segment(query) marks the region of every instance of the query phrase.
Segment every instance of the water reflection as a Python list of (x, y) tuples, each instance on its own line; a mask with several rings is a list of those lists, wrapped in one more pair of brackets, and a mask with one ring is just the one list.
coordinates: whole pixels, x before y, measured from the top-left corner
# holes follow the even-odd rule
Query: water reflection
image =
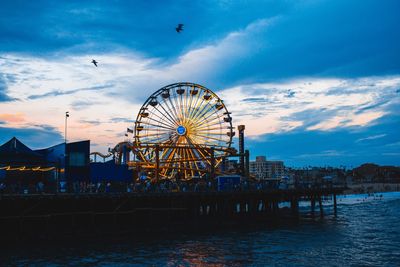
[(207, 242), (208, 243), (195, 242), (193, 243), (187, 242), (176, 247), (176, 252), (170, 255), (167, 266), (175, 266), (179, 265), (188, 266), (200, 266), (205, 264), (215, 266), (226, 266), (227, 264), (223, 256), (226, 255), (226, 251), (224, 251), (223, 246), (218, 246), (218, 244)]
[(362, 201), (366, 196), (348, 196), (339, 202), (338, 217), (328, 217), (323, 220), (305, 220), (295, 224), (283, 225), (283, 224), (264, 226), (255, 229), (227, 230), (203, 233), (199, 233), (195, 230), (189, 234), (155, 236), (149, 235), (144, 237), (93, 243), (87, 242), (74, 242), (66, 244), (18, 247), (5, 249), (0, 252), (0, 265), (8, 266), (12, 265), (21, 266), (76, 266), (256, 266), (275, 265), (286, 266), (290, 265), (303, 266), (347, 266), (351, 265), (396, 266), (400, 260), (400, 228), (397, 223), (400, 216), (400, 193), (384, 193), (382, 198), (376, 199), (367, 196), (368, 201)]

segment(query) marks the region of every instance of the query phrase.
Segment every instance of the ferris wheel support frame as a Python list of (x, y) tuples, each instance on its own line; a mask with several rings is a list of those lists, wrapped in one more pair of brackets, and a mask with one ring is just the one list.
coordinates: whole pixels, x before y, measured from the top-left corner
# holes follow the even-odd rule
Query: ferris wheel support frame
[[(240, 172), (242, 176), (248, 178), (250, 174), (249, 172), (250, 168), (250, 154), (249, 150), (244, 150), (244, 152), (242, 153), (236, 153), (234, 149), (233, 148), (229, 153), (229, 154), (223, 157), (225, 158), (229, 158), (233, 157), (244, 158), (244, 169), (240, 168)], [(191, 148), (180, 146), (170, 146), (172, 145), (165, 146), (161, 146), (157, 144), (141, 144), (140, 147), (154, 147), (157, 152), (158, 150), (158, 152), (164, 148), (168, 147), (169, 148), (176, 148), (189, 149)], [(160, 162), (159, 157), (156, 157), (155, 167), (151, 169), (155, 169), (155, 179), (157, 182), (160, 180), (159, 173), (159, 168)], [(205, 172), (210, 173), (210, 178), (215, 178), (216, 173), (215, 169), (214, 164), (210, 164), (210, 169), (208, 170), (202, 170)], [(212, 148), (205, 148), (210, 150), (211, 155), (215, 155), (214, 154), (215, 147), (210, 147)], [(133, 150), (139, 146), (133, 145), (132, 146), (132, 151), (135, 151)], [(144, 164), (149, 164), (146, 162), (141, 162)], [(151, 167), (145, 167), (145, 169), (149, 169)], [(214, 156), (213, 158), (212, 156), (212, 161), (215, 160)]]
[[(155, 151), (155, 161), (154, 165), (155, 173), (155, 180), (160, 181), (159, 176), (160, 165), (159, 152), (163, 150), (161, 149), (168, 148), (193, 149), (191, 147), (183, 146), (162, 145), (156, 144), (142, 144), (140, 145), (132, 145), (131, 147), (132, 151), (135, 151), (135, 148), (142, 147), (140, 148), (147, 147), (145, 148), (152, 147), (153, 147)], [(211, 147), (206, 147), (202, 149), (210, 150), (209, 151), (210, 155), (210, 159), (209, 170), (207, 169), (203, 170), (203, 172), (208, 173), (210, 173), (210, 177), (211, 179), (215, 178), (216, 171), (215, 170), (215, 150), (222, 150), (217, 148)], [(237, 156), (230, 153), (234, 152), (229, 150), (229, 154), (223, 157), (224, 158), (233, 156)], [(178, 167), (177, 169), (182, 169)]]

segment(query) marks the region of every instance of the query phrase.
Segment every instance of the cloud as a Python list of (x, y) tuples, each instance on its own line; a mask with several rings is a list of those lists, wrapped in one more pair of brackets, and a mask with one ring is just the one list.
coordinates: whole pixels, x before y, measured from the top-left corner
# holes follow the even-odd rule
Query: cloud
[(73, 101), (71, 104), (71, 106), (74, 110), (79, 111), (87, 109), (94, 105), (99, 105), (106, 104), (105, 102), (99, 101), (95, 101), (87, 99), (80, 99)]
[[(269, 19), (262, 19), (256, 20), (249, 24), (245, 28), (230, 33), (216, 43), (210, 44), (190, 50), (179, 57), (177, 63), (170, 66), (170, 72), (179, 74), (196, 72), (198, 78), (203, 79), (207, 77), (215, 80), (217, 75), (225, 73), (231, 70), (233, 66), (242, 62), (249, 54), (263, 46), (263, 44), (258, 42), (254, 37), (261, 33), (266, 31), (278, 18), (271, 18)], [(218, 80), (224, 79), (222, 77), (218, 77)], [(214, 84), (213, 80), (210, 84)]]
[(79, 122), (84, 124), (97, 125), (101, 124), (102, 122), (99, 120), (80, 120)]
[(86, 88), (82, 88), (66, 91), (54, 90), (43, 94), (33, 95), (28, 96), (28, 99), (32, 99), (33, 100), (41, 98), (52, 97), (67, 95), (74, 94), (79, 92), (88, 91), (99, 91), (107, 88), (111, 88), (113, 86), (111, 85), (101, 85), (99, 86), (95, 86)]
[[(8, 105), (3, 107), (16, 113), (23, 111), (27, 116), (25, 123), (9, 125), (15, 127), (23, 127), (27, 122), (46, 120), (63, 132), (63, 120), (65, 111), (73, 108), (69, 122), (71, 140), (91, 139), (97, 143), (118, 143), (121, 133), (132, 124), (141, 105), (154, 91), (170, 82), (170, 77), (180, 76), (173, 71), (177, 63), (188, 64), (184, 61), (161, 66), (156, 59), (142, 58), (132, 54), (104, 54), (99, 60), (102, 64), (98, 69), (90, 65), (91, 56), (60, 57), (52, 60), (34, 57), (18, 57), (14, 55), (8, 55), (0, 59), (7, 64), (13, 64), (8, 73), (15, 77), (15, 82), (8, 87), (12, 94), (24, 100), (18, 105)], [(215, 91), (224, 101), (233, 118), (235, 125), (246, 123), (246, 135), (261, 141), (267, 133), (284, 133), (299, 130), (306, 131), (334, 131), (341, 127), (352, 131), (358, 127), (364, 127), (377, 123), (381, 117), (398, 112), (400, 99), (395, 91), (400, 85), (400, 76), (376, 76), (356, 78), (304, 78), (262, 83), (246, 83), (220, 89)], [(245, 29), (238, 36), (253, 33)], [(108, 134), (100, 136), (100, 131)], [(49, 117), (48, 113), (55, 114)]]
[(352, 114), (352, 113), (344, 115), (335, 116), (330, 118), (325, 121), (320, 122), (307, 128), (307, 130), (331, 130), (340, 127), (363, 126), (367, 125), (373, 122), (377, 119), (381, 117), (386, 113), (382, 112), (367, 112), (360, 114)]
[(299, 128), (286, 132), (274, 133), (262, 135), (255, 139), (251, 138), (246, 138), (246, 146), (251, 150), (251, 159), (258, 155), (266, 155), (268, 159), (272, 154), (275, 159), (284, 160), (286, 165), (291, 166), (320, 166), (331, 165), (329, 166), (351, 165), (356, 166), (366, 162), (374, 162), (379, 164), (400, 165), (399, 157), (392, 153), (398, 153), (400, 138), (397, 133), (400, 131), (400, 117), (396, 114), (382, 116), (375, 124), (362, 127), (338, 128), (327, 131), (317, 130), (309, 131)]
[[(372, 76), (354, 79), (322, 79), (305, 78), (273, 83), (261, 83), (240, 85), (217, 92), (224, 101), (228, 109), (233, 115), (234, 123), (239, 124), (246, 123), (248, 135), (259, 135), (265, 133), (271, 133), (291, 131), (299, 127), (305, 130), (321, 130), (326, 131), (338, 128), (351, 128), (370, 125), (386, 114), (399, 112), (400, 101), (393, 88), (400, 86), (400, 76), (390, 76), (376, 77)], [(296, 92), (295, 96), (287, 98), (287, 92)], [(370, 90), (364, 90), (367, 86)]]
[(7, 85), (5, 80), (3, 76), (5, 75), (1, 73), (0, 74), (0, 102), (13, 101), (17, 99), (11, 97), (6, 93), (7, 91)]
[(3, 113), (4, 114), (0, 114), (0, 121), (6, 122), (9, 123), (15, 123), (24, 122), (25, 120), (25, 115), (22, 113), (17, 113), (13, 114)]
[(290, 88), (287, 92), (286, 97), (290, 98), (295, 97), (296, 92), (291, 90)]
[(57, 128), (51, 125), (43, 124), (39, 124), (31, 123), (27, 125), (31, 126), (29, 128), (33, 127), (34, 128), (41, 130), (43, 130), (49, 132), (58, 132)]
[[(72, 111), (68, 123), (72, 139), (91, 139), (99, 145), (119, 142), (118, 134), (132, 124), (141, 105), (156, 90), (168, 84), (181, 81), (193, 81), (214, 90), (224, 101), (232, 115), (235, 125), (245, 123), (248, 140), (261, 142), (276, 134), (289, 135), (295, 139), (303, 133), (316, 137), (338, 133), (346, 137), (347, 132), (353, 141), (385, 132), (362, 132), (383, 123), (385, 118), (390, 118), (399, 111), (400, 61), (398, 27), (400, 20), (398, 15), (399, 3), (395, 1), (376, 2), (320, 1), (256, 1), (191, 2), (183, 5), (181, 1), (149, 3), (74, 2), (62, 0), (53, 5), (44, 0), (22, 5), (12, 1), (3, 2), (0, 11), (0, 108), (8, 114), (25, 113), (24, 121), (9, 121), (3, 125), (12, 128), (30, 127), (43, 121), (62, 132), (64, 127), (64, 115), (66, 110)], [(336, 149), (324, 146), (311, 152), (306, 146), (295, 155), (316, 154)], [(383, 138), (356, 142), (358, 146), (370, 146), (391, 139), (389, 134)], [(178, 35), (173, 31), (178, 18), (185, 18), (185, 31)], [(90, 62), (94, 57), (100, 64), (96, 69)], [(358, 131), (364, 135), (353, 136)]]
[[(85, 53), (89, 50), (95, 53), (126, 48), (139, 51), (152, 57), (174, 58), (193, 45), (213, 41), (261, 17), (261, 15), (270, 17), (287, 9), (287, 5), (270, 3), (261, 8), (259, 3), (232, 3), (223, 8), (213, 1), (185, 3), (181, 1), (149, 3), (133, 3), (127, 2), (115, 4), (106, 1), (88, 2), (74, 2), (62, 0), (53, 5), (46, 1), (37, 1), (35, 5), (29, 4), (20, 5), (11, 1), (3, 2), (0, 14), (0, 22), (2, 26), (0, 38), (1, 45), (0, 51), (10, 52), (47, 53), (62, 50), (75, 53)], [(175, 25), (181, 21), (176, 18), (184, 18), (185, 28), (184, 34), (178, 35), (175, 31)], [(237, 19), (233, 21), (225, 16), (221, 16), (221, 12), (230, 14)], [(172, 12), (164, 12), (168, 9)], [(47, 25), (44, 29), (42, 25)]]
[(373, 140), (385, 137), (388, 134), (377, 134), (379, 135), (375, 135), (362, 138), (356, 140), (356, 142), (366, 141), (369, 140)]
[(320, 108), (304, 109), (304, 110), (297, 112), (291, 114), (282, 118), (282, 120), (289, 121), (301, 121), (301, 127), (306, 128), (313, 126), (324, 121), (328, 120), (337, 114), (341, 110), (337, 109), (329, 109), (322, 107)]
[(391, 143), (384, 145), (387, 147), (400, 147), (400, 141), (398, 142)]
[(127, 123), (132, 123), (133, 121), (133, 119), (132, 118), (118, 117), (114, 117), (116, 118), (111, 118), (110, 121), (112, 123), (118, 123), (122, 122)]
[(240, 101), (245, 102), (260, 102), (265, 103), (269, 101), (265, 98), (262, 98), (252, 97), (250, 98), (245, 98)]
[(382, 102), (375, 103), (371, 105), (367, 105), (363, 107), (362, 106), (359, 110), (359, 112), (362, 112), (366, 110), (374, 109), (378, 107), (380, 107), (390, 102), (390, 100), (383, 100), (385, 101), (380, 101)]
[(325, 150), (327, 151), (322, 151), (318, 153), (308, 154), (302, 154), (292, 157), (295, 158), (300, 158), (298, 159), (309, 158), (326, 157), (336, 157), (343, 156), (344, 153), (339, 151), (333, 150)]
[[(331, 77), (355, 77), (398, 74), (400, 70), (400, 54), (398, 49), (400, 41), (397, 31), (400, 19), (396, 11), (400, 9), (397, 1), (386, 1), (382, 3), (368, 1), (364, 3), (340, 1), (290, 1), (276, 2), (266, 1), (258, 2), (239, 1), (222, 4), (214, 1), (204, 3), (193, 1), (189, 4), (180, 2), (136, 3), (125, 2), (116, 4), (104, 1), (93, 3), (89, 2), (79, 3), (64, 0), (51, 5), (48, 1), (38, 1), (34, 4), (19, 5), (11, 1), (4, 2), (0, 14), (0, 52), (7, 54), (14, 53), (28, 55), (38, 55), (53, 59), (54, 55), (92, 55), (97, 56), (105, 54), (135, 54), (148, 59), (157, 59), (157, 64), (168, 67), (176, 76), (170, 76), (169, 81), (190, 77), (212, 87), (223, 87), (252, 82), (269, 82), (283, 79), (308, 76)], [(178, 18), (185, 18), (185, 31), (179, 35), (174, 31)], [(174, 12), (165, 12), (166, 8)]]

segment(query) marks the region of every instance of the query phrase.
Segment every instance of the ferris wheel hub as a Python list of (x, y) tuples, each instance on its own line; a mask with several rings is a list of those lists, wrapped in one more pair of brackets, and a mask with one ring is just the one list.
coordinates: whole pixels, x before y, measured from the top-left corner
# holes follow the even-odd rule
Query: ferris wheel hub
[(187, 131), (185, 126), (181, 125), (179, 125), (176, 129), (177, 134), (181, 136), (185, 135)]

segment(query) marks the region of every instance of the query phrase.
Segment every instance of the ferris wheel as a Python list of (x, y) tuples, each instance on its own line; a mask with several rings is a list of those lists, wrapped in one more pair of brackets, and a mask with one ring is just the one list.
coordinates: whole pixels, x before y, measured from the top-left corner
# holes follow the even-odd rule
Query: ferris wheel
[(136, 118), (134, 132), (134, 145), (137, 156), (144, 163), (156, 169), (157, 177), (188, 179), (195, 177), (202, 177), (218, 166), (231, 150), (232, 138), (235, 134), (232, 125), (232, 119), (222, 100), (213, 92), (205, 87), (197, 84), (184, 82), (165, 86), (154, 93), (145, 101)]

